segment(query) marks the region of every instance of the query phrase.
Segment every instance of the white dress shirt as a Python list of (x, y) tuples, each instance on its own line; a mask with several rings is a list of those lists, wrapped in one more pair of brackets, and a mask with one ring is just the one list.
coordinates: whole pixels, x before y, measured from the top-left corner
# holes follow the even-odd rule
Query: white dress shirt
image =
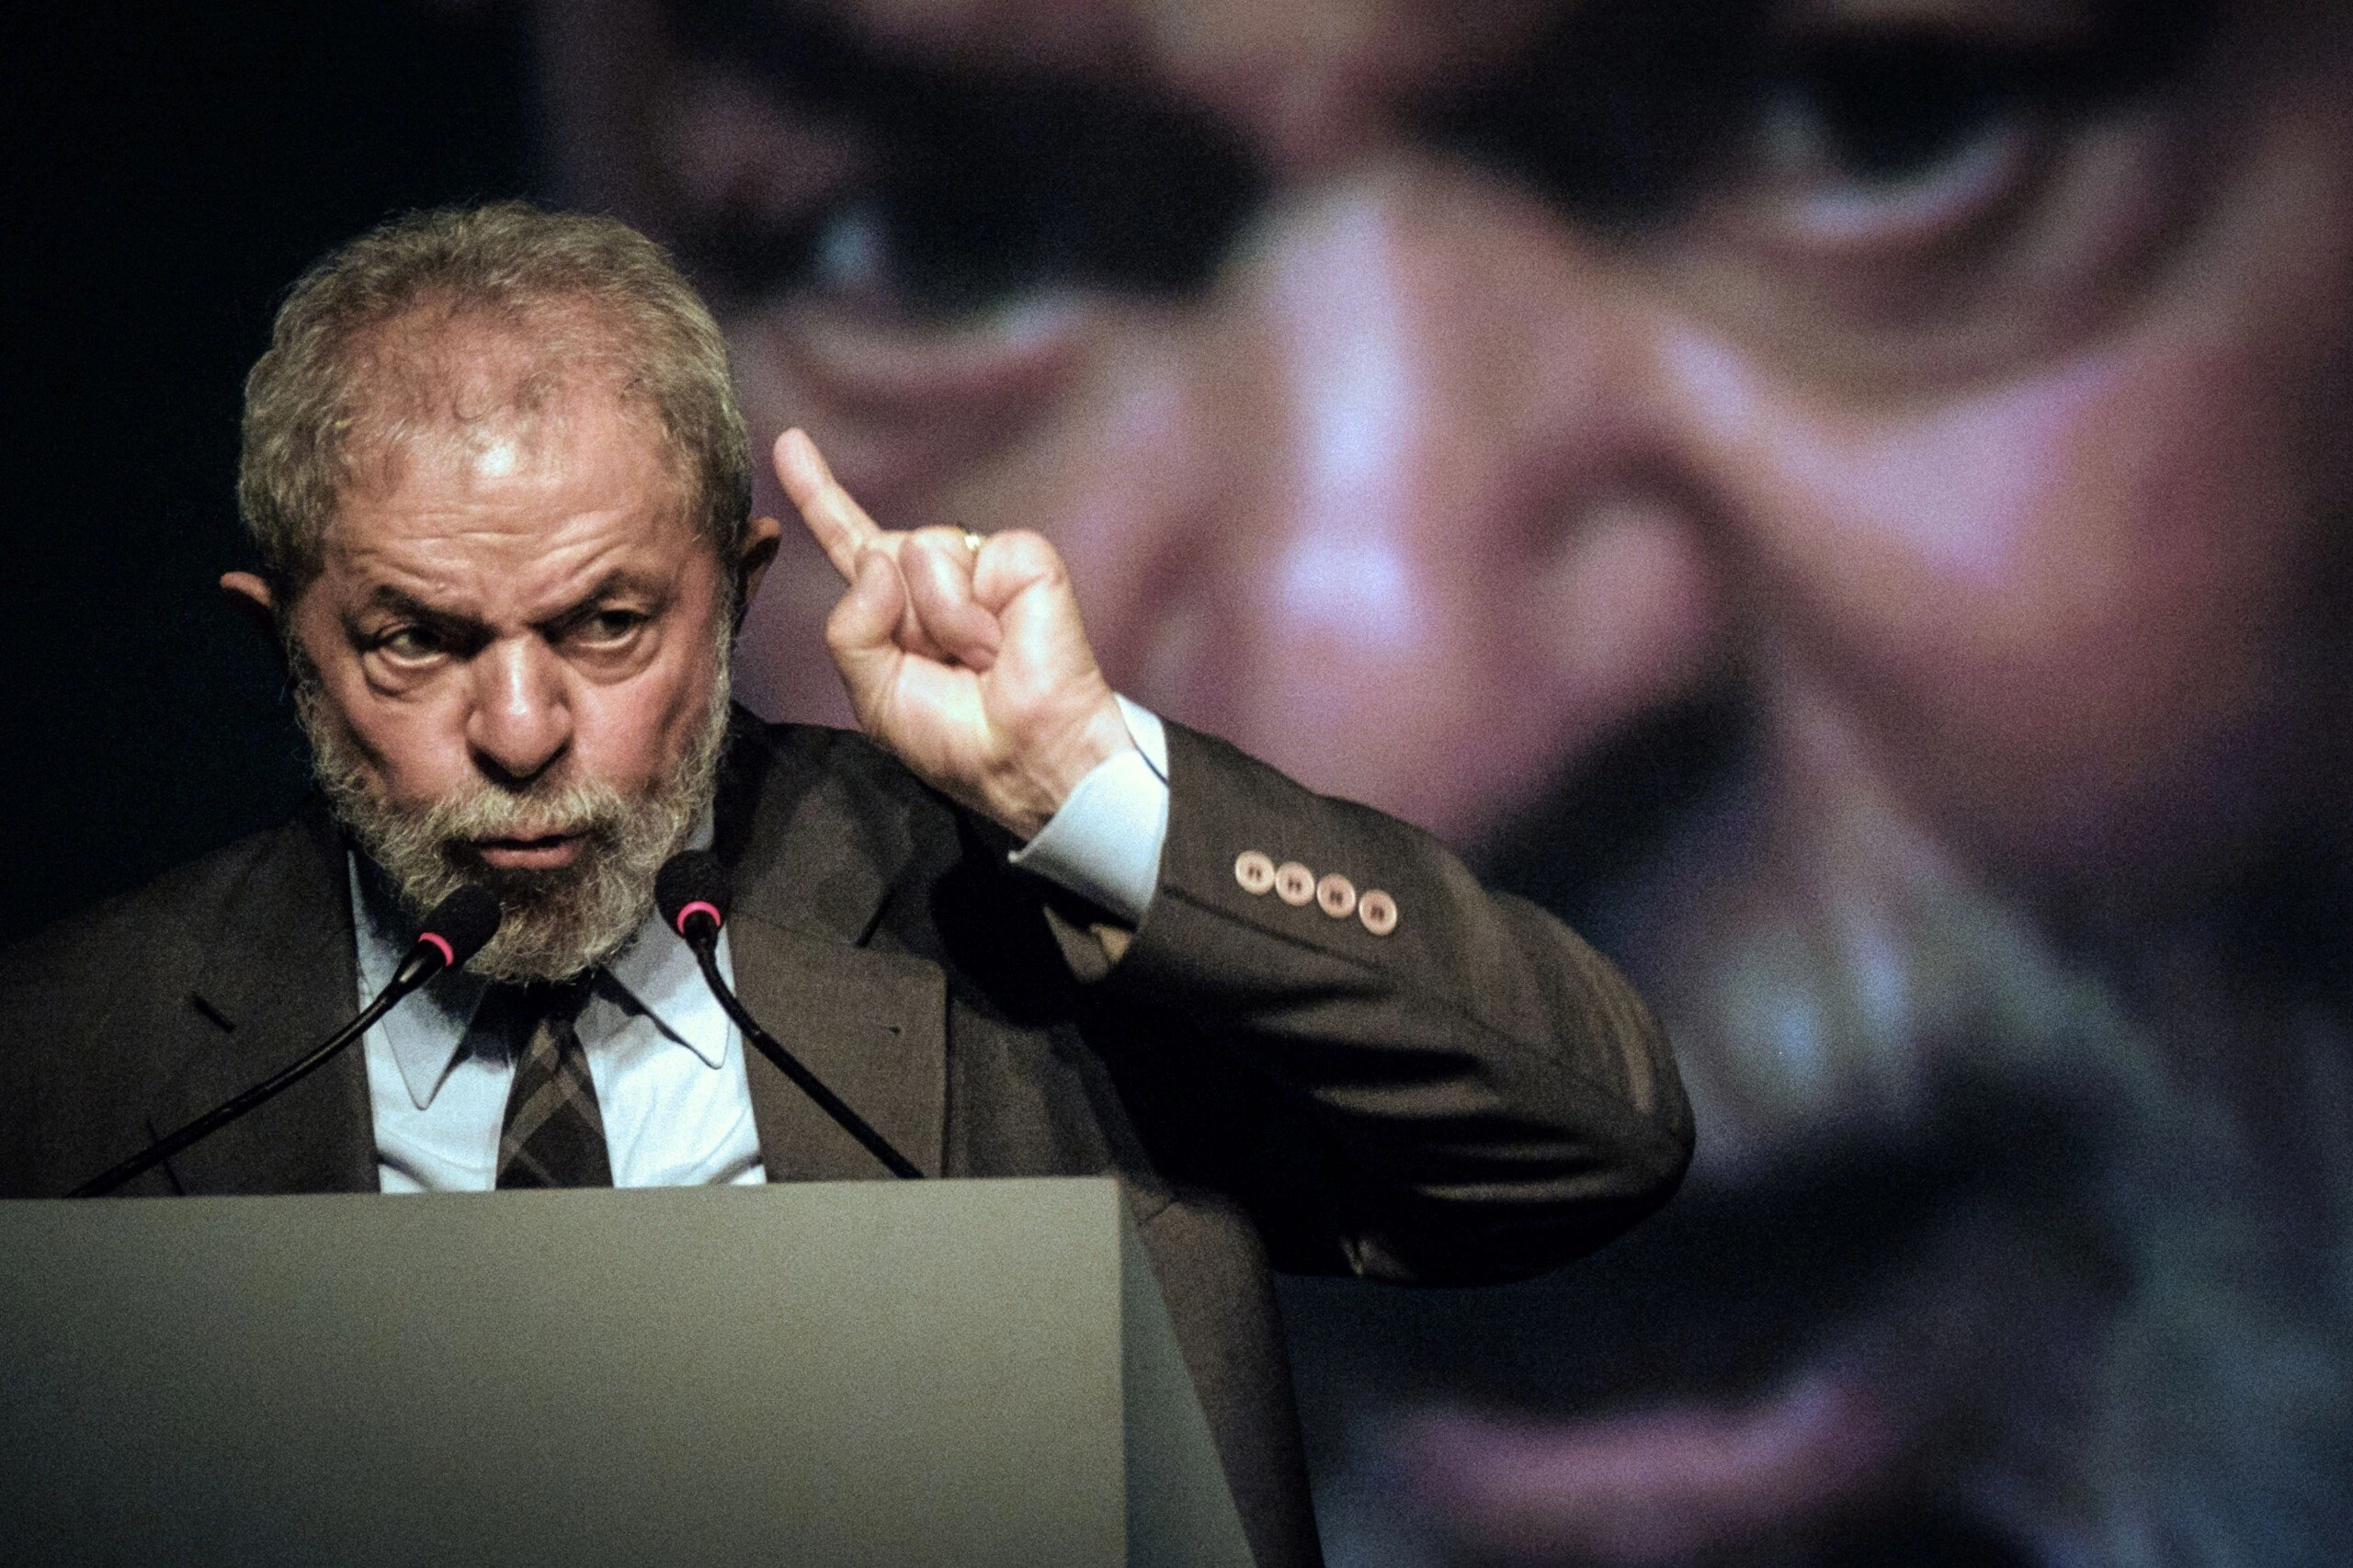
[[(652, 915), (618, 958), (597, 970), (576, 1027), (597, 1095), (616, 1187), (765, 1182), (740, 1035), (705, 985), (691, 950)], [(524, 1021), (508, 1016), (509, 992), (461, 971), (446, 972), (396, 1007), (364, 1038), (381, 1191), (487, 1190), (494, 1185), (498, 1142)], [(1155, 888), (1168, 812), (1166, 739), (1157, 716), (1120, 697), (1133, 747), (1096, 767), (1013, 862), (1079, 893), (1133, 926), (1141, 923)], [(407, 951), (411, 937), (354, 858), (349, 869), (362, 1005), (382, 989)], [(722, 929), (717, 955), (722, 974), (734, 983), (728, 937)], [(790, 1048), (792, 1020), (764, 1017), (761, 1022)], [(707, 847), (711, 831), (706, 819), (691, 845)]]

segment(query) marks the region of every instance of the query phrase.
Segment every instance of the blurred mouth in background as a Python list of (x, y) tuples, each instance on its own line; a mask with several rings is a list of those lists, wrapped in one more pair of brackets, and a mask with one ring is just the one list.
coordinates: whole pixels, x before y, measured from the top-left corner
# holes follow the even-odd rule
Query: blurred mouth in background
[[(1699, 1562), (1807, 1564), (1965, 1562), (1985, 1568), (2033, 1561), (1997, 1498), (1973, 1495), (1995, 1468), (1991, 1433), (2058, 1416), (2086, 1392), (2075, 1383), (2087, 1333), (2122, 1290), (2122, 1269), (2095, 1245), (2054, 1234), (2041, 1199), (2052, 1185), (2081, 1178), (2084, 1146), (2046, 1106), (1955, 1088), (1938, 1126), (1908, 1148), (1889, 1142), (1803, 1152), (1735, 1187), (1703, 1183), (1602, 1254), (1544, 1280), (1475, 1301), (1449, 1329), (1467, 1344), (1512, 1345), (1510, 1363), (1416, 1369), (1427, 1392), (1404, 1394), (1385, 1414), (1379, 1465), (1442, 1538), (1480, 1562), (1607, 1563), (1627, 1568)], [(2051, 1156), (2028, 1172), (1987, 1133), (2044, 1136)]]
[[(1374, 1448), (1370, 1460), (1430, 1528), (1475, 1561), (1647, 1565), (1688, 1562), (2030, 1562), (2016, 1535), (1967, 1498), (1988, 1434), (2066, 1404), (2072, 1356), (2120, 1287), (2120, 1269), (2085, 1229), (2054, 1226), (2052, 1215), (2086, 1184), (2088, 1122), (2002, 1051), (1978, 1051), (1970, 1038), (1922, 1040), (1913, 1020), (1849, 1028), (1830, 1045), (1792, 1023), (1870, 967), (1797, 937), (1809, 927), (1868, 925), (1851, 888), (1786, 899), (1767, 867), (1791, 847), (1773, 842), (1752, 708), (1739, 690), (1721, 687), (1631, 730), (1494, 837), (1475, 858), (1486, 881), (1552, 908), (1629, 971), (1666, 1023), (1696, 1101), (1700, 1151), (1687, 1188), (1666, 1210), (1591, 1259), (1527, 1286), (1456, 1295), (1437, 1331), (1401, 1293), (1300, 1294), (1310, 1312), (1349, 1314), (1300, 1335), (1311, 1403), (1320, 1388), (1381, 1390), (1380, 1409), (1323, 1414)], [(1956, 972), (2004, 956), (1951, 957), (1972, 935), (1964, 920), (1925, 957), (1897, 943), (1880, 957), (1908, 969)], [(1722, 998), (1737, 985), (1743, 1026), (1722, 1028)], [(1738, 920), (1688, 919), (1689, 906), (1742, 910)], [(1787, 972), (1758, 965), (1757, 952), (1781, 952)]]

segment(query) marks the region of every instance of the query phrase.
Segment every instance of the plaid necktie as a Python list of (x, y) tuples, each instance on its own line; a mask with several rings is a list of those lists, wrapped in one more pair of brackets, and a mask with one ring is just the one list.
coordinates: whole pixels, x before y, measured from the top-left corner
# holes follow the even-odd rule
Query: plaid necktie
[(517, 1058), (500, 1139), (495, 1186), (500, 1188), (610, 1187), (613, 1183), (601, 1114), (586, 1058), (575, 1028), (575, 1019), (589, 993), (587, 981), (562, 984), (535, 983), (521, 991), (516, 1015), (530, 1030)]

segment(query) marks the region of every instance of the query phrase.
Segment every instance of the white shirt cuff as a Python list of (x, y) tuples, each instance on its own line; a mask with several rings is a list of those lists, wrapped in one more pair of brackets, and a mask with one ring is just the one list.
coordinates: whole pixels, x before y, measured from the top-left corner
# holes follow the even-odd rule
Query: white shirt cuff
[(1039, 834), (1009, 857), (1013, 864), (1044, 877), (1097, 904), (1132, 927), (1141, 925), (1154, 892), (1168, 817), (1167, 755), (1165, 731), (1157, 716), (1123, 697), (1117, 698), (1132, 745), (1092, 768)]

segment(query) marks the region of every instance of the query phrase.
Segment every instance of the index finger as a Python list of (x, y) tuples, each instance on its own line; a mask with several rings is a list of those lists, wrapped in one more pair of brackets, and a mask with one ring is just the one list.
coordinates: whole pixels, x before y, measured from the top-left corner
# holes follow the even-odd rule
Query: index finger
[(784, 431), (774, 447), (773, 459), (779, 480), (799, 511), (803, 521), (845, 582), (855, 582), (858, 557), (865, 550), (882, 541), (884, 533), (836, 480), (811, 438), (798, 426)]

